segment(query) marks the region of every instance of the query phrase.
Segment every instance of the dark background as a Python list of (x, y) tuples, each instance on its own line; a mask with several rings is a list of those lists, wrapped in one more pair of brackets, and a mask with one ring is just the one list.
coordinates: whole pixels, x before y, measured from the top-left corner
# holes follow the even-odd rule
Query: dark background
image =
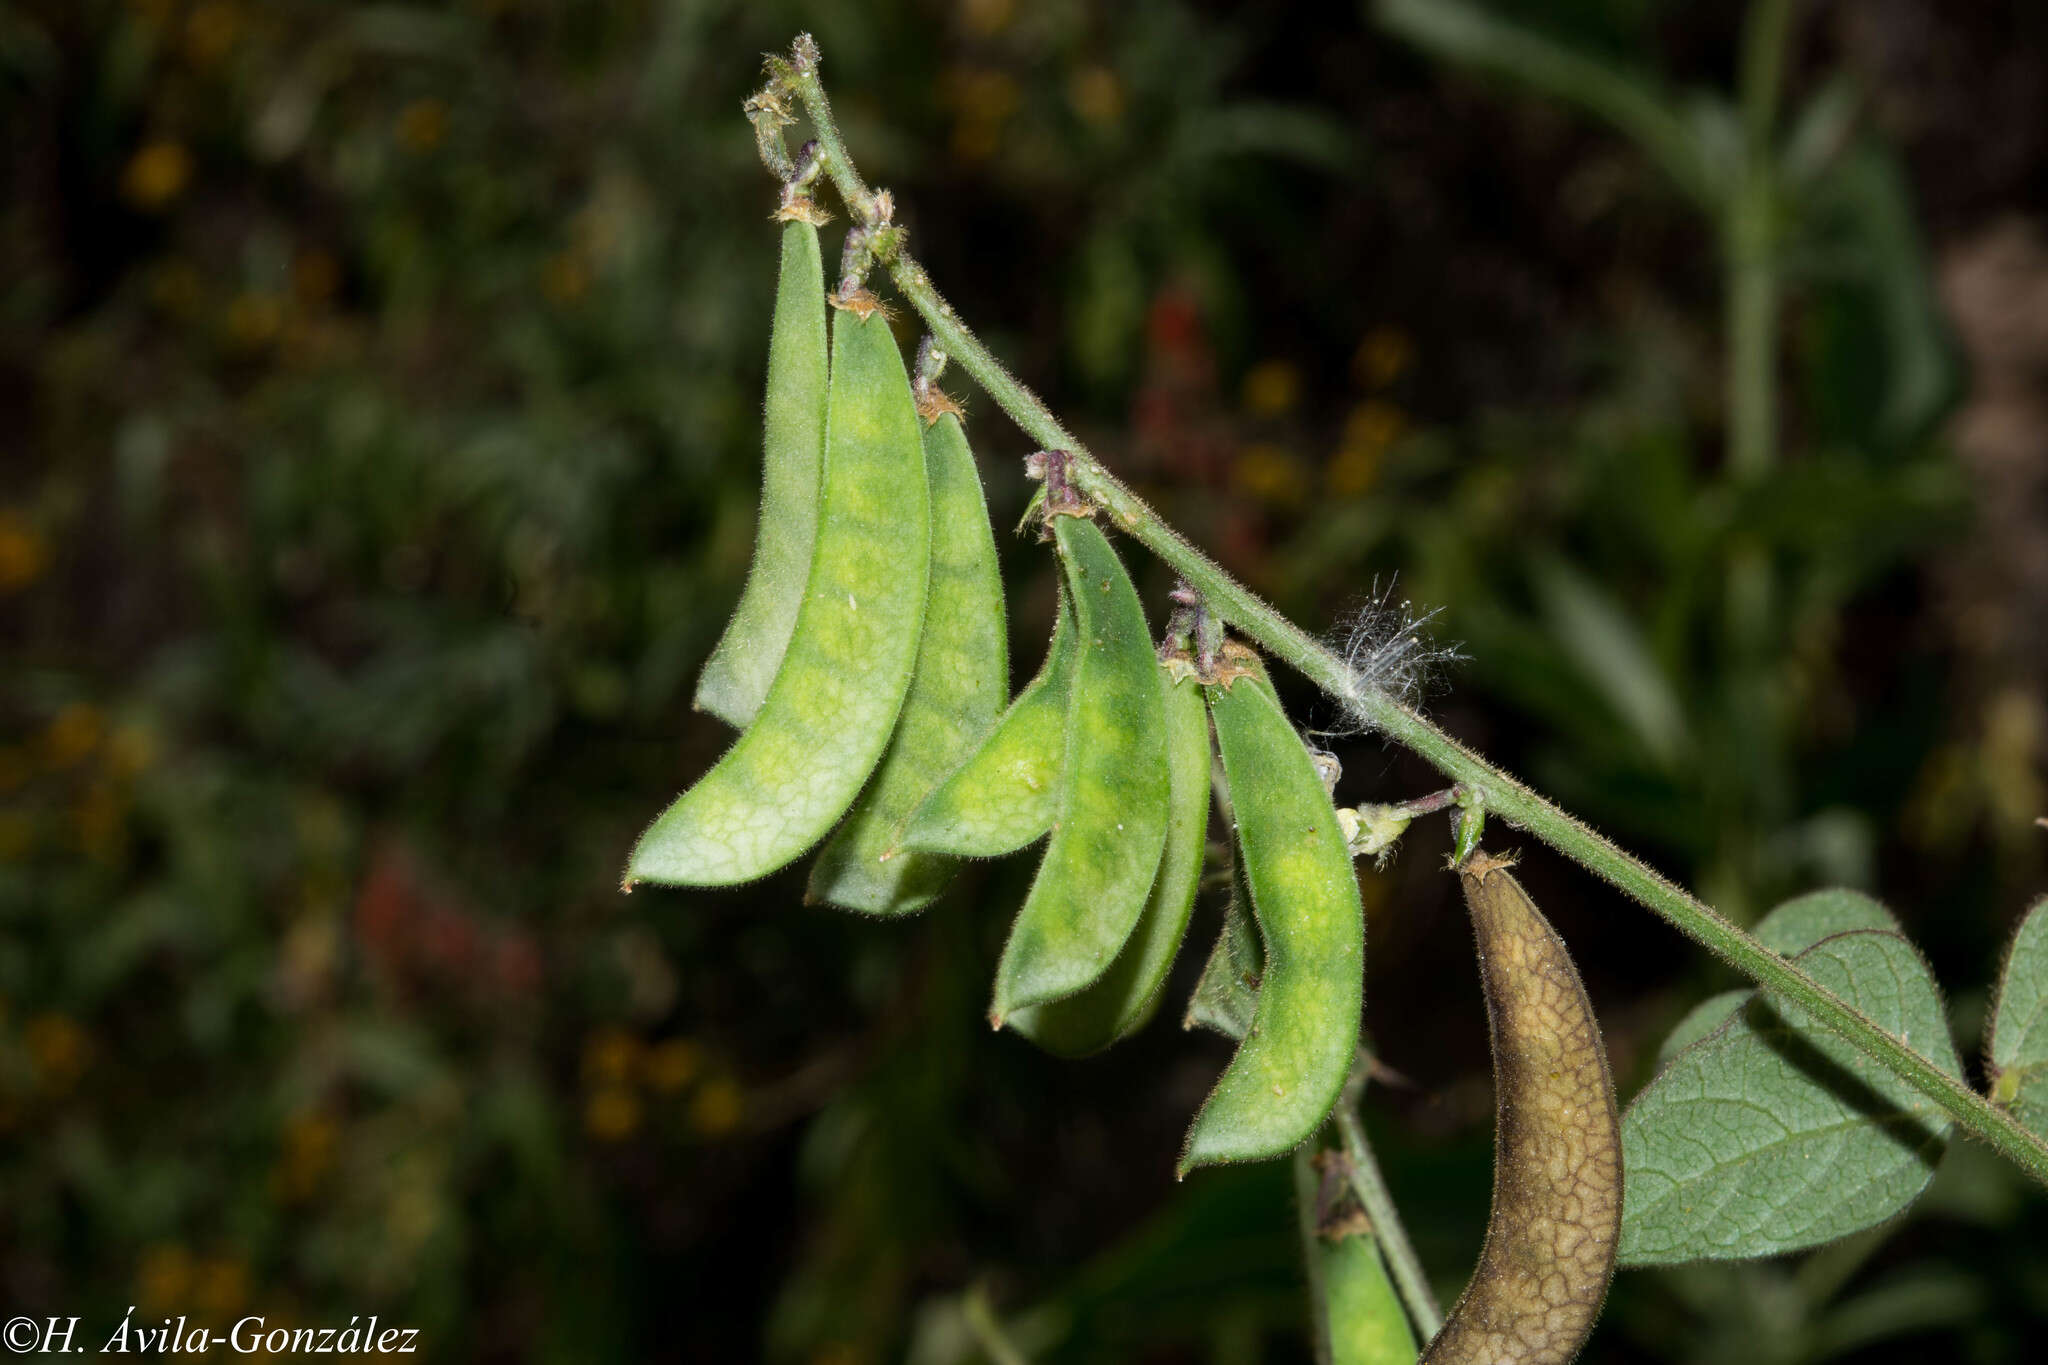
[[(1960, 1047), (1974, 1057), (1999, 946), (2042, 880), (2048, 793), (2048, 25), (2034, 4), (1875, 0), (1798, 7), (1781, 123), (1816, 130), (1781, 209), (1780, 458), (1752, 479), (1725, 466), (1723, 260), (1714, 221), (1627, 138), (1572, 104), (1320, 5), (481, 0), (433, 5), (227, 0), (48, 0), (0, 7), (0, 649), (0, 1302), (9, 1314), (83, 1314), (95, 1348), (123, 1313), (308, 1325), (372, 1313), (418, 1327), (436, 1360), (980, 1361), (963, 1305), (989, 1305), (1034, 1360), (1251, 1362), (1307, 1359), (1286, 1163), (1171, 1180), (1177, 1142), (1228, 1049), (1174, 1027), (1192, 960), (1152, 1029), (1100, 1059), (1061, 1064), (982, 1023), (987, 981), (1030, 860), (974, 866), (928, 915), (888, 924), (800, 906), (801, 868), (737, 892), (616, 891), (634, 834), (729, 738), (687, 698), (746, 572), (776, 229), (741, 105), (767, 52), (813, 30), (852, 151), (968, 321), (1174, 523), (1299, 620), (1341, 639), (1349, 611), (1391, 581), (1466, 658), (1436, 670), (1426, 700), (1439, 721), (1744, 920), (1814, 885), (1861, 885), (1895, 908), (1947, 987)], [(1984, 1151), (1959, 1143), (1925, 1201), (1883, 1236), (1791, 1261), (1621, 1274), (1588, 1361), (2020, 1360), (2048, 1325), (2048, 1203)], [(1370, 1038), (1407, 1084), (1374, 1090), (1367, 1116), (1423, 1258), (1447, 1295), (1471, 1266), (1487, 1207), (1491, 1104), (1482, 1008), (1436, 821), (1367, 874)], [(1658, 922), (1539, 847), (1525, 879), (1578, 954), (1626, 1098), (1672, 1021), (1729, 977)], [(1689, 101), (1735, 83), (1742, 7), (1635, 0), (1495, 0), (1492, 9)], [(957, 373), (999, 528), (1022, 511), (1027, 441)], [(1049, 556), (1005, 538), (1017, 670), (1035, 669), (1050, 618)], [(1338, 739), (1347, 802), (1415, 796), (1437, 784), (1417, 761), (1355, 735)], [(1169, 580), (1124, 543), (1155, 612)], [(1340, 718), (1283, 677), (1305, 725)]]

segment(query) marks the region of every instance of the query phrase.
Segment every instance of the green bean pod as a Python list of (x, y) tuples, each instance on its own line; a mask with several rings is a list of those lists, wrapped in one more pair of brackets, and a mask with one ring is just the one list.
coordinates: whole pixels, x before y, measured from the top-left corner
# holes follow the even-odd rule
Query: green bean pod
[(1075, 615), (1078, 651), (1066, 719), (1065, 762), (1058, 812), (1040, 868), (1010, 934), (997, 969), (990, 1019), (999, 1026), (1018, 1009), (1075, 994), (1106, 972), (1145, 908), (1164, 848), (1170, 799), (1165, 720), (1158, 665), (1141, 604), (1124, 568), (1099, 528), (1088, 518), (1056, 515), (1051, 520)]
[(1096, 1052), (1137, 1030), (1150, 1018), (1180, 945), (1203, 869), (1208, 821), (1210, 760), (1209, 724), (1199, 684), (1162, 665), (1157, 670), (1164, 700), (1169, 788), (1169, 810), (1165, 844), (1148, 900), (1136, 927), (1105, 975), (1074, 996), (1017, 1010), (1009, 1019), (1010, 1026), (1048, 1051), (1071, 1057)]
[(1574, 965), (1561, 940), (1507, 870), (1512, 860), (1477, 851), (1458, 868), (1478, 949), (1495, 1064), (1496, 1118), (1494, 1188), (1486, 1237), (1474, 1277), (1422, 1357), (1426, 1365), (1484, 1365), (1508, 1359), (1527, 1365), (1567, 1365), (1592, 1331), (1611, 1278), (1619, 1240), (1623, 1185), (1619, 1118), (1598, 1024)]
[(1343, 1153), (1332, 1148), (1311, 1160), (1306, 1149), (1296, 1155), (1296, 1188), (1309, 1244), (1309, 1282), (1318, 1307), (1315, 1329), (1321, 1334), (1315, 1357), (1328, 1365), (1415, 1365), (1418, 1347), (1405, 1310), (1392, 1284), (1368, 1217), (1341, 1183)]
[(1232, 860), (1230, 897), (1221, 929), (1189, 1000), (1182, 1024), (1184, 1031), (1202, 1027), (1241, 1042), (1251, 1030), (1255, 1017), (1258, 987), (1263, 970), (1263, 955), (1251, 909), (1251, 896), (1244, 880), (1242, 851), (1236, 851)]
[(970, 857), (998, 857), (1025, 847), (1045, 835), (1057, 811), (1065, 747), (1066, 714), (1077, 647), (1070, 602), (1062, 581), (1053, 637), (1043, 666), (974, 749), (926, 797), (906, 821), (896, 840), (901, 849)]
[(1308, 1138), (1333, 1106), (1354, 1057), (1361, 1017), (1364, 957), (1362, 904), (1344, 834), (1315, 765), (1266, 680), (1254, 673), (1206, 688), (1237, 824), (1238, 841), (1265, 953), (1253, 1026), (1194, 1122), (1180, 1164), (1180, 1174), (1207, 1164), (1261, 1159), (1283, 1154)]
[(768, 693), (786, 651), (804, 597), (817, 526), (829, 370), (825, 296), (817, 228), (807, 221), (791, 220), (783, 227), (780, 270), (770, 344), (764, 418), (763, 490), (752, 566), (735, 612), (700, 674), (693, 705), (741, 729), (751, 723)]
[(815, 844), (847, 811), (887, 746), (909, 685), (924, 622), (931, 534), (920, 425), (903, 362), (886, 320), (878, 310), (864, 318), (849, 310), (835, 313), (818, 531), (805, 594), (785, 657), (756, 720), (711, 770), (655, 820), (630, 855), (625, 885), (640, 881), (693, 885), (733, 885), (775, 872)]
[(812, 868), (807, 898), (871, 914), (902, 914), (921, 909), (942, 891), (956, 864), (945, 855), (891, 852), (894, 832), (942, 774), (958, 762), (995, 720), (1008, 687), (1007, 638), (997, 554), (978, 471), (957, 416), (948, 413), (925, 429), (924, 446), (932, 519), (930, 583), (924, 630), (910, 688), (892, 740), (877, 772), (841, 828), (826, 844)]
[(1331, 1365), (1413, 1365), (1417, 1358), (1416, 1340), (1391, 1282), (1378, 1246), (1369, 1232), (1342, 1233), (1322, 1248)]

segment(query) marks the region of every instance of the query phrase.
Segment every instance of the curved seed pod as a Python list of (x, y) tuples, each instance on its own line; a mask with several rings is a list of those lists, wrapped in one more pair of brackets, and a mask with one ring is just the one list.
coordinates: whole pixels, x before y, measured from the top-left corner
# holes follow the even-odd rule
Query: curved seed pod
[(1125, 570), (1100, 529), (1086, 517), (1056, 515), (1051, 520), (1077, 624), (1077, 656), (1066, 720), (1066, 758), (1057, 819), (1034, 883), (1015, 922), (997, 969), (990, 1019), (999, 1027), (1017, 1009), (1074, 994), (1103, 974), (1128, 938), (1148, 900), (1165, 842), (1170, 789), (1159, 669), (1141, 604)]
[(808, 221), (788, 221), (783, 228), (780, 273), (770, 345), (764, 419), (763, 492), (753, 560), (746, 584), (731, 620), (700, 675), (693, 704), (740, 729), (751, 723), (767, 694), (787, 648), (804, 595), (816, 530), (829, 367), (824, 286), (817, 229)]
[(1459, 868), (1480, 958), (1496, 1071), (1497, 1120), (1493, 1199), (1486, 1238), (1473, 1280), (1422, 1357), (1430, 1365), (1470, 1365), (1511, 1359), (1524, 1365), (1562, 1365), (1576, 1355), (1593, 1327), (1611, 1278), (1620, 1230), (1622, 1186), (1619, 1121), (1599, 1028), (1576, 970), (1559, 937), (1506, 870), (1509, 861), (1480, 851)]
[(1008, 1019), (1011, 1027), (1049, 1051), (1070, 1057), (1099, 1051), (1141, 1027), (1150, 1017), (1179, 948), (1202, 873), (1208, 824), (1210, 753), (1208, 720), (1199, 685), (1161, 665), (1158, 672), (1164, 700), (1169, 788), (1169, 810), (1165, 845), (1153, 885), (1138, 924), (1102, 978), (1073, 997), (1018, 1010)]
[(1251, 1029), (1255, 1015), (1258, 986), (1263, 969), (1263, 952), (1252, 915), (1250, 894), (1244, 878), (1242, 853), (1232, 858), (1230, 892), (1223, 925), (1193, 991), (1181, 1025), (1185, 1031), (1202, 1026), (1241, 1043)]
[(1252, 1027), (1194, 1122), (1180, 1164), (1180, 1174), (1207, 1164), (1262, 1159), (1284, 1153), (1307, 1139), (1333, 1106), (1355, 1055), (1362, 1007), (1364, 954), (1362, 905), (1343, 830), (1315, 765), (1263, 675), (1255, 670), (1206, 689), (1235, 814), (1240, 855), (1265, 951)]
[(979, 474), (957, 417), (946, 413), (924, 431), (924, 445), (932, 517), (930, 580), (926, 620), (911, 684), (894, 736), (877, 772), (846, 821), (820, 853), (809, 879), (808, 898), (874, 914), (901, 914), (921, 909), (942, 890), (954, 871), (953, 860), (942, 855), (889, 852), (894, 830), (930, 789), (935, 776), (953, 766), (995, 719), (1007, 689), (1007, 647), (1001, 579)]
[(918, 419), (904, 365), (885, 318), (877, 311), (866, 319), (850, 311), (836, 312), (818, 531), (807, 586), (787, 652), (761, 711), (752, 725), (707, 774), (656, 819), (633, 850), (625, 881), (728, 886), (779, 870), (818, 841), (849, 808), (887, 745), (909, 684), (923, 624), (930, 540), (928, 493)]
[(1044, 665), (979, 744), (914, 810), (896, 840), (901, 849), (975, 857), (997, 857), (1024, 847), (1046, 834), (1056, 812), (1065, 747), (1066, 714), (1076, 649), (1071, 607), (1062, 581), (1055, 630)]
[(1369, 1219), (1344, 1182), (1349, 1163), (1340, 1150), (1330, 1149), (1311, 1155), (1305, 1150), (1296, 1154), (1296, 1191), (1306, 1232), (1314, 1233), (1308, 1269), (1311, 1292), (1318, 1303), (1317, 1326), (1327, 1334), (1317, 1343), (1317, 1359), (1327, 1365), (1414, 1365), (1418, 1348), (1409, 1320), (1392, 1284)]

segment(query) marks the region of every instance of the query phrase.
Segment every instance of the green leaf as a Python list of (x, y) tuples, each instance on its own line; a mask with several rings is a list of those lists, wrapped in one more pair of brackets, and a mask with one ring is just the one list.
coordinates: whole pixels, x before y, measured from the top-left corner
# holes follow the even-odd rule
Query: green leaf
[(2001, 969), (1997, 1001), (1993, 1012), (1988, 1050), (1993, 1102), (2010, 1110), (2029, 1130), (2048, 1137), (2048, 896), (2034, 903), (2013, 937)]
[[(1898, 921), (1881, 903), (1860, 892), (1840, 887), (1810, 893), (1782, 903), (1760, 921), (1753, 932), (1764, 945), (1789, 958), (1834, 934), (1863, 929), (1899, 931)], [(1680, 1019), (1659, 1049), (1657, 1064), (1659, 1071), (1686, 1048), (1715, 1031), (1750, 1000), (1755, 992), (1745, 988), (1722, 992), (1701, 1003)]]
[(1754, 934), (1767, 948), (1791, 958), (1833, 935), (1858, 930), (1877, 930), (1900, 933), (1900, 923), (1881, 903), (1863, 893), (1843, 888), (1831, 888), (1807, 894), (1782, 903), (1757, 924)]
[(1676, 1055), (1721, 1027), (1753, 997), (1753, 990), (1736, 989), (1717, 994), (1704, 1001), (1680, 1019), (1659, 1049), (1657, 1067), (1661, 1071)]
[(1682, 112), (1677, 100), (1648, 75), (1581, 52), (1465, 0), (1376, 0), (1372, 8), (1379, 23), (1437, 57), (1512, 79), (1540, 93), (1572, 102), (1608, 121), (1636, 141), (1687, 194), (1703, 205), (1713, 204), (1721, 188), (1701, 142), (1696, 109)]
[(1900, 448), (1925, 436), (1961, 392), (1964, 376), (1958, 351), (1936, 291), (1908, 180), (1893, 153), (1867, 137), (1832, 162), (1806, 193), (1799, 253), (1814, 262), (1818, 285), (1814, 333), (1816, 403), (1833, 436), (1859, 443)]
[(1660, 764), (1669, 764), (1691, 745), (1683, 708), (1668, 676), (1636, 624), (1616, 600), (1595, 583), (1557, 559), (1537, 563), (1534, 587), (1560, 645), (1616, 714), (1632, 730), (1645, 751)]
[[(1631, 1266), (1769, 1255), (1809, 1247), (1878, 1223), (1902, 1210), (1927, 1185), (1952, 1124), (1928, 1099), (1789, 1003), (1754, 999), (1677, 1055), (1631, 1105), (1623, 1120), (1625, 1195), (1620, 1261)], [(1822, 938), (1795, 955), (1805, 969), (1878, 1025), (1916, 1047), (1951, 1075), (1962, 1075), (1937, 988), (1923, 959), (1908, 941), (1887, 927), (1857, 927)], [(1774, 946), (1791, 946), (1829, 924), (1891, 917), (1856, 893), (1828, 892), (1789, 903), (1764, 922)]]

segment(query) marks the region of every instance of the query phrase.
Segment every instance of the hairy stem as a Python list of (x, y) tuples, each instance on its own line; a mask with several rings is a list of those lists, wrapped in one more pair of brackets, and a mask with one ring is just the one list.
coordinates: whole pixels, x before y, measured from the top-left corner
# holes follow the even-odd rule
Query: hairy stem
[[(966, 327), (904, 245), (899, 232), (883, 258), (894, 283), (950, 355), (1040, 447), (1067, 451), (1075, 486), (1204, 596), (1213, 611), (1269, 653), (1296, 669), (1364, 723), (1409, 748), (1476, 795), (1486, 811), (1570, 856), (1633, 898), (1782, 1001), (1797, 1005), (1924, 1094), (1967, 1131), (1983, 1139), (2048, 1186), (2048, 1144), (1821, 985), (1805, 972), (1642, 862), (1468, 749), (1398, 700), (1367, 687), (1339, 655), (1247, 589), (1166, 523), (1090, 454), (1035, 394), (1018, 381)], [(848, 156), (812, 57), (779, 67), (775, 78), (800, 100), (819, 144), (826, 171), (857, 222), (873, 217), (876, 200)]]
[(1444, 1315), (1423, 1271), (1364, 1132), (1360, 1103), (1371, 1069), (1371, 1057), (1362, 1049), (1331, 1116), (1348, 1160), (1349, 1185), (1373, 1226), (1373, 1232), (1399, 1295), (1420, 1340), (1426, 1343), (1440, 1332)]

